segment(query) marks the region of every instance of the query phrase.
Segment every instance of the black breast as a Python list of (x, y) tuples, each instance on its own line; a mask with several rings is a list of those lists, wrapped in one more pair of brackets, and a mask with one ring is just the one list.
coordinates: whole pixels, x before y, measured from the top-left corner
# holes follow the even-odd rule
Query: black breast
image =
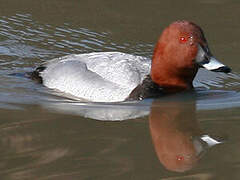
[(141, 100), (146, 98), (157, 97), (163, 95), (163, 89), (157, 84), (153, 82), (149, 74), (143, 81), (143, 82), (134, 89), (126, 100)]

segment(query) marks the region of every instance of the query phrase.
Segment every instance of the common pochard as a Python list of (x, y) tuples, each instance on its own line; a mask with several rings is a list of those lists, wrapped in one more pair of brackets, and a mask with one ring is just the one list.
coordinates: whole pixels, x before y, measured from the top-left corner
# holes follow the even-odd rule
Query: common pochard
[(31, 78), (41, 83), (47, 87), (53, 89), (72, 95), (74, 97), (95, 102), (116, 102), (128, 100), (140, 100), (165, 94), (179, 92), (193, 88), (192, 82), (199, 68), (202, 67), (212, 71), (229, 73), (232, 70), (214, 58), (210, 51), (202, 29), (197, 25), (188, 21), (176, 21), (169, 25), (162, 33), (154, 49), (152, 60), (148, 58), (119, 52), (97, 52), (85, 54), (70, 55), (54, 59), (47, 62), (35, 69), (31, 74)]

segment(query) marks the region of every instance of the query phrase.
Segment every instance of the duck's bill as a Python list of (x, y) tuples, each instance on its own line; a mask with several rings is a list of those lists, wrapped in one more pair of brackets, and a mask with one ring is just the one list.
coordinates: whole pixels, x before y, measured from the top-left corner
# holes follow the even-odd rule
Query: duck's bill
[(198, 53), (196, 57), (196, 61), (199, 65), (199, 66), (207, 69), (208, 70), (216, 72), (222, 72), (227, 73), (231, 72), (231, 68), (230, 68), (227, 66), (218, 61), (217, 59), (213, 57), (210, 51), (207, 46), (204, 46), (198, 45)]
[(206, 63), (203, 63), (200, 65), (208, 70), (216, 72), (222, 72), (227, 73), (231, 72), (231, 68), (230, 68), (227, 66), (221, 63), (216, 59), (213, 57), (212, 57), (207, 61), (204, 62)]

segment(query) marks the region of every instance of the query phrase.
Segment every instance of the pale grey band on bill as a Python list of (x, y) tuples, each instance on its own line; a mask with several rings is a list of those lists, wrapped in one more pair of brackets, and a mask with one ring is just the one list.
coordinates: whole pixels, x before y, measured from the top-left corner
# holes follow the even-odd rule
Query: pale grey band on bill
[(225, 66), (225, 65), (221, 63), (216, 59), (214, 57), (210, 57), (209, 62), (207, 63), (203, 63), (202, 66), (208, 70), (214, 70), (219, 68)]
[(196, 62), (202, 67), (206, 68), (208, 70), (218, 72), (223, 72), (227, 73), (231, 72), (231, 69), (227, 66), (218, 61), (215, 57), (213, 57), (208, 48), (208, 47), (203, 48), (201, 45), (198, 45), (198, 52), (196, 58)]

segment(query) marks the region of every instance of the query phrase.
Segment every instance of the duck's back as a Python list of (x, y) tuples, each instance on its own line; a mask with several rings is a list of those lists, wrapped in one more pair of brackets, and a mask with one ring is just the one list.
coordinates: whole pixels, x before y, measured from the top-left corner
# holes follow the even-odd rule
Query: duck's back
[(151, 60), (148, 58), (117, 52), (102, 52), (100, 53), (94, 53), (65, 56), (61, 58), (54, 59), (42, 65), (44, 70), (40, 73), (41, 78), (44, 85), (50, 88), (57, 89), (61, 91), (86, 100), (98, 102), (108, 102), (121, 101), (125, 100), (134, 88), (143, 81), (145, 77), (150, 71)]

